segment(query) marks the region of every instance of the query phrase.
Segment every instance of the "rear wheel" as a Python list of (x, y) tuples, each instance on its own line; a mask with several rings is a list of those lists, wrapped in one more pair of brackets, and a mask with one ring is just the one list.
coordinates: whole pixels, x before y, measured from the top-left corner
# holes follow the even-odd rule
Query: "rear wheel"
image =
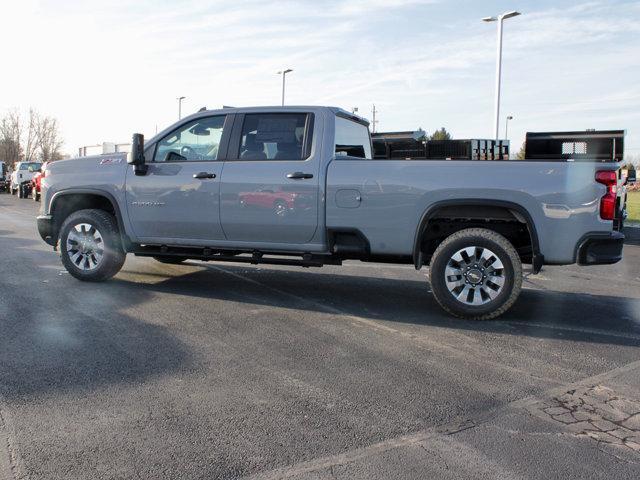
[(63, 223), (60, 235), (60, 242), (61, 260), (67, 271), (77, 279), (85, 281), (104, 281), (115, 275), (121, 268), (126, 258), (115, 218), (104, 210), (88, 209), (78, 211), (70, 215)]
[(516, 300), (520, 292), (522, 283), (522, 267), (520, 259), (513, 245), (503, 236), (491, 230), (478, 228), (461, 230), (447, 238), (438, 246), (432, 257), (430, 272), (430, 281), (435, 298), (443, 309), (457, 317), (476, 320), (485, 320), (498, 317), (508, 310)]
[(40, 193), (34, 188), (32, 191), (32, 199), (36, 202), (40, 201)]

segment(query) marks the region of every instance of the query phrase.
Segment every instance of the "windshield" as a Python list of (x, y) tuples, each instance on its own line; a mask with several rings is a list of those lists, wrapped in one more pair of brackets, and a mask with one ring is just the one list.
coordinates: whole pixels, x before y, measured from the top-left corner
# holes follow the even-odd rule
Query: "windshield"
[(32, 166), (33, 170), (37, 170), (42, 167), (41, 166), (42, 164), (38, 162), (30, 162), (26, 163), (23, 163), (20, 165), (19, 170), (29, 170), (30, 166), (31, 168)]

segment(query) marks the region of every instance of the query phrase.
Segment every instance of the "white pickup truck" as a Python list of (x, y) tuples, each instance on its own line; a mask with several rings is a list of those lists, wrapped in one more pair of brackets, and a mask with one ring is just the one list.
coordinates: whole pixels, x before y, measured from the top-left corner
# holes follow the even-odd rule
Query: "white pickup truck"
[(10, 181), (9, 190), (12, 195), (19, 194), (20, 198), (26, 198), (28, 195), (27, 188), (29, 188), (33, 177), (41, 168), (42, 164), (38, 162), (18, 162), (16, 165), (14, 170), (11, 175)]

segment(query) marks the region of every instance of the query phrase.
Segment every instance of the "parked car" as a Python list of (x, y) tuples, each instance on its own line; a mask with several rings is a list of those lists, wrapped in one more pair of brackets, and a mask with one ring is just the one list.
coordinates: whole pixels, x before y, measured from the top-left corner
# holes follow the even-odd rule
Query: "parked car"
[[(176, 123), (145, 143), (142, 135), (134, 134), (131, 154), (87, 157), (50, 163), (42, 183), (42, 206), (36, 222), (41, 236), (50, 246), (59, 246), (62, 263), (72, 276), (84, 281), (103, 281), (118, 273), (128, 253), (174, 263), (191, 259), (316, 267), (355, 258), (362, 261), (412, 264), (417, 269), (429, 264), (430, 285), (435, 299), (449, 314), (470, 319), (489, 319), (501, 315), (513, 305), (521, 291), (523, 263), (528, 263), (535, 274), (545, 265), (579, 264), (584, 265), (612, 264), (621, 260), (624, 235), (620, 232), (625, 202), (618, 163), (519, 161), (373, 160), (368, 121), (340, 109), (329, 107), (264, 107), (201, 111)], [(284, 199), (288, 213), (274, 207), (278, 191), (294, 191), (306, 199), (303, 205)], [(246, 208), (249, 192), (255, 192), (250, 208)]]
[(31, 181), (31, 195), (33, 200), (37, 202), (40, 201), (41, 191), (41, 184), (42, 178), (46, 177), (46, 170), (48, 162), (43, 162), (39, 171), (35, 172), (33, 177)]
[(33, 177), (40, 169), (42, 164), (39, 162), (18, 162), (15, 167), (15, 170), (11, 173), (10, 187), (10, 191), (12, 195), (18, 194), (20, 198), (28, 198), (31, 190), (31, 181)]
[(0, 162), (0, 192), (8, 191), (9, 187), (9, 180), (7, 177), (7, 167), (5, 163), (6, 162)]

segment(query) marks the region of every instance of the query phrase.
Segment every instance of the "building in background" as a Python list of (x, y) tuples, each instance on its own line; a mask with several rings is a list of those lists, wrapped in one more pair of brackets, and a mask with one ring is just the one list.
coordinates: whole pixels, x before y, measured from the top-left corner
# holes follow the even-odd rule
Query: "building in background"
[(102, 144), (92, 145), (79, 147), (78, 152), (78, 157), (97, 155), (103, 155), (117, 153), (129, 153), (131, 149), (131, 143), (123, 143), (103, 142)]

